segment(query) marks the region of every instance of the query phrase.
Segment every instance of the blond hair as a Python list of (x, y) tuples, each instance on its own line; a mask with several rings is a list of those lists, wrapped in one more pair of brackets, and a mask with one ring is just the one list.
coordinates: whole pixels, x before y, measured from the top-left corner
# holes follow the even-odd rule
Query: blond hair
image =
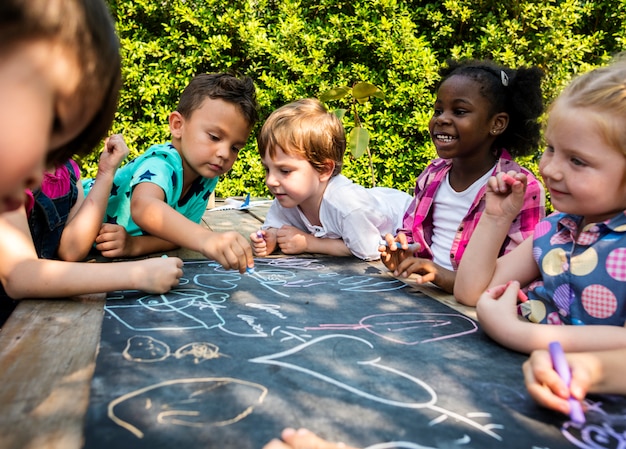
[(283, 106), (271, 113), (265, 122), (258, 136), (257, 141), (260, 155), (264, 158), (267, 152), (274, 159), (278, 146), (285, 154), (299, 156), (308, 160), (318, 172), (323, 172), (328, 166), (329, 161), (334, 163), (333, 177), (341, 172), (346, 145), (345, 131), (338, 117), (327, 110), (319, 100), (310, 98), (296, 101)]
[(621, 54), (611, 64), (593, 70), (577, 77), (568, 85), (550, 107), (549, 116), (559, 108), (577, 108), (589, 110), (593, 112), (591, 116), (605, 141), (626, 156), (626, 58)]

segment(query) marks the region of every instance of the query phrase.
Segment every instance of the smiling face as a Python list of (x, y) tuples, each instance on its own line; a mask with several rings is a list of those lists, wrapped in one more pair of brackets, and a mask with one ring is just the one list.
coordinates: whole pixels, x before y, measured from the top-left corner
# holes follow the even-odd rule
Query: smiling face
[(429, 123), (429, 132), (439, 157), (447, 159), (472, 157), (489, 154), (493, 151), (491, 147), (496, 135), (502, 132), (506, 127), (507, 122), (501, 123), (500, 115), (493, 114), (491, 102), (481, 94), (481, 85), (476, 81), (468, 77), (460, 75), (453, 75), (442, 83), (438, 90), (433, 115)]
[(189, 118), (185, 118), (178, 112), (173, 112), (170, 116), (170, 130), (172, 134), (172, 143), (182, 157), (185, 176), (185, 184), (189, 184), (199, 176), (206, 178), (213, 178), (224, 174), (230, 170), (237, 157), (239, 152), (245, 145), (252, 128), (235, 104), (219, 99), (206, 98), (198, 109), (194, 110)]
[(586, 108), (574, 108), (563, 102), (551, 111), (545, 135), (547, 146), (540, 161), (539, 169), (551, 197), (551, 201), (557, 211), (584, 216), (584, 224), (601, 222), (611, 218), (620, 212), (626, 210), (626, 157), (621, 150), (607, 143), (598, 125), (598, 120), (611, 119)]
[(281, 147), (277, 146), (274, 157), (270, 157), (270, 151), (266, 151), (262, 161), (266, 174), (266, 185), (279, 203), (286, 208), (300, 207), (307, 217), (311, 214), (317, 216), (325, 189), (333, 169), (332, 164), (322, 173), (318, 172), (307, 159), (300, 156), (286, 154)]
[(83, 130), (96, 114), (101, 99), (96, 94), (85, 99), (80, 93), (81, 72), (72, 51), (48, 40), (22, 42), (0, 56), (0, 123), (2, 127), (0, 134), (0, 213), (16, 209), (21, 205), (25, 197), (23, 190), (35, 188), (41, 181), (47, 154), (72, 140)]

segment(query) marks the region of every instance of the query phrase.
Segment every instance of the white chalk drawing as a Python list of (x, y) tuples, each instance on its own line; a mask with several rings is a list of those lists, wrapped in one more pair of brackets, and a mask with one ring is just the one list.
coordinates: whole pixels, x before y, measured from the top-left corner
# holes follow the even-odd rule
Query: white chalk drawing
[[(421, 343), (427, 343), (461, 336), (476, 332), (478, 328), (474, 321), (460, 314), (434, 313), (423, 313), (403, 312), (401, 313), (393, 313), (372, 315), (365, 317), (357, 324), (322, 324), (317, 327), (305, 327), (305, 331), (324, 330), (365, 330), (386, 340), (405, 345), (413, 345)], [(457, 330), (460, 326), (461, 331)]]
[[(479, 331), (475, 321), (459, 313), (392, 312), (368, 314), (353, 322), (317, 323), (296, 326), (290, 309), (283, 304), (285, 298), (301, 298), (304, 291), (314, 296), (317, 287), (337, 292), (337, 299), (341, 300), (341, 292), (362, 293), (363, 299), (376, 292), (386, 293), (407, 288), (405, 283), (387, 276), (347, 275), (334, 272), (317, 259), (281, 258), (255, 259), (255, 271), (246, 274), (225, 270), (217, 263), (204, 261), (186, 262), (184, 266), (201, 264), (202, 273), (182, 278), (179, 287), (164, 295), (143, 295), (137, 291), (119, 292), (109, 296), (105, 309), (108, 316), (136, 333), (195, 330), (220, 332), (236, 338), (268, 338), (291, 348), (247, 359), (252, 363), (281, 366), (331, 384), (359, 397), (393, 407), (409, 410), (427, 409), (436, 416), (426, 424), (433, 430), (450, 419), (499, 442), (505, 429), (488, 412), (476, 411), (463, 414), (442, 406), (437, 391), (415, 373), (397, 369), (392, 361), (384, 361), (374, 344), (376, 338), (402, 346), (425, 344), (435, 345), (444, 340), (462, 337)], [(167, 380), (139, 388), (108, 403), (108, 415), (116, 423), (141, 439), (149, 424), (159, 423), (185, 427), (226, 426), (244, 419), (262, 402), (268, 393), (266, 386), (234, 378), (218, 376)], [(185, 358), (195, 365), (210, 366), (211, 360), (230, 356), (221, 353), (219, 346), (207, 341), (194, 341), (182, 344), (174, 352), (167, 343), (149, 335), (134, 335), (127, 340), (121, 355), (125, 360), (145, 365)], [(560, 430), (568, 441), (580, 448), (609, 448), (626, 449), (626, 417), (605, 414), (600, 403), (589, 403), (588, 407), (602, 417), (581, 427), (567, 421)], [(366, 449), (435, 449), (408, 441), (392, 441), (372, 445)], [(237, 407), (210, 407), (206, 405), (238, 393), (251, 400)], [(446, 442), (446, 447), (472, 446), (470, 435)], [(232, 307), (232, 298), (245, 280), (247, 296)], [(263, 301), (255, 302), (254, 288), (267, 290)], [(351, 350), (340, 353), (342, 345), (349, 345)]]
[[(474, 428), (499, 441), (503, 438), (494, 431), (504, 427), (499, 424), (482, 424), (472, 419), (437, 406), (437, 394), (428, 384), (416, 377), (383, 364), (379, 355), (372, 355), (370, 359), (360, 360), (350, 358), (351, 355), (357, 357), (357, 351), (346, 351), (340, 355), (335, 354), (337, 343), (329, 340), (344, 339), (355, 340), (373, 351), (374, 346), (368, 341), (358, 337), (341, 334), (332, 334), (316, 338), (293, 348), (277, 353), (254, 358), (249, 362), (275, 365), (295, 370), (317, 378), (346, 390), (356, 395), (391, 406), (412, 409), (420, 409), (425, 408), (439, 413), (443, 416), (453, 418)], [(368, 391), (361, 387), (355, 387), (350, 379), (344, 373), (354, 374), (359, 367), (366, 368), (371, 377), (378, 379), (379, 383), (388, 387), (409, 382), (413, 384), (413, 396), (408, 398), (399, 393), (397, 398), (382, 396), (375, 392)], [(333, 365), (317, 364), (324, 366), (327, 371), (323, 372), (295, 363), (307, 361), (307, 353), (315, 353), (313, 360), (334, 360)], [(340, 366), (338, 362), (342, 362), (345, 366)], [(291, 357), (295, 362), (289, 361)]]
[(141, 363), (154, 363), (163, 361), (170, 357), (181, 359), (185, 357), (193, 358), (195, 365), (206, 360), (214, 359), (225, 356), (219, 352), (219, 346), (214, 344), (205, 342), (192, 342), (184, 345), (179, 348), (172, 354), (168, 344), (150, 336), (133, 336), (128, 339), (122, 355), (126, 360)]
[[(168, 380), (133, 391), (117, 398), (109, 403), (107, 410), (108, 417), (114, 422), (139, 438), (143, 438), (144, 432), (143, 428), (155, 423), (189, 427), (226, 426), (240, 421), (253, 412), (254, 408), (262, 403), (268, 392), (267, 388), (259, 384), (238, 379), (223, 377), (206, 377)], [(240, 406), (242, 397), (254, 396), (254, 401)], [(220, 403), (221, 407), (212, 407), (216, 403)], [(237, 401), (233, 400), (237, 396)]]

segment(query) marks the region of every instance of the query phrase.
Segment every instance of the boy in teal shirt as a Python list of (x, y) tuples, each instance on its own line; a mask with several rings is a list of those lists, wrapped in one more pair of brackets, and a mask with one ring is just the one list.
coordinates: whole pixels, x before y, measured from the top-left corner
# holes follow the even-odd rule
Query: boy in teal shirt
[[(184, 90), (176, 110), (169, 115), (171, 142), (152, 146), (143, 154), (119, 169), (116, 174), (108, 204), (105, 221), (96, 240), (96, 247), (105, 257), (134, 257), (184, 247), (200, 252), (206, 257), (218, 261), (225, 269), (236, 269), (242, 272), (253, 265), (252, 251), (247, 240), (238, 232), (215, 233), (199, 225), (208, 200), (218, 181), (219, 176), (230, 170), (241, 148), (245, 145), (253, 126), (258, 119), (255, 90), (252, 80), (248, 78), (239, 79), (227, 74), (202, 74), (195, 77)], [(84, 187), (88, 190), (94, 181), (86, 180)], [(120, 145), (126, 144), (119, 138)]]

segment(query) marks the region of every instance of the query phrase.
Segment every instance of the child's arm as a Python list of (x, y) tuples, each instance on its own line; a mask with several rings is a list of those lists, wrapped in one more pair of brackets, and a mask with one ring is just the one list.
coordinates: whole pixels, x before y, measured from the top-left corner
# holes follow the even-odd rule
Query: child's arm
[(190, 220), (166, 204), (163, 190), (155, 184), (145, 182), (137, 185), (134, 189), (131, 201), (131, 214), (134, 222), (142, 229), (146, 231), (151, 235), (168, 241), (178, 246), (200, 252), (206, 257), (217, 261), (226, 269), (236, 269), (243, 273), (247, 267), (254, 267), (254, 261), (251, 247), (247, 239), (237, 232), (233, 231), (221, 233), (213, 232)]
[(95, 239), (96, 245), (96, 249), (101, 252), (102, 256), (110, 258), (138, 257), (144, 255), (173, 250), (179, 248), (179, 246), (171, 242), (152, 236), (147, 235), (143, 236), (131, 236), (122, 225), (106, 223), (101, 226), (100, 231)]
[(354, 447), (345, 445), (344, 443), (334, 443), (325, 440), (308, 430), (303, 428), (296, 430), (291, 428), (287, 428), (282, 431), (281, 436), (282, 441), (277, 439), (271, 441), (262, 448), (265, 449), (355, 449)]
[(590, 325), (586, 326), (539, 324), (520, 319), (517, 313), (517, 294), (519, 290), (519, 283), (513, 281), (509, 286), (505, 284), (492, 287), (481, 295), (476, 308), (477, 316), (481, 326), (490, 337), (504, 346), (519, 352), (529, 353), (534, 350), (548, 347), (549, 343), (553, 341), (559, 341), (565, 350), (569, 352), (593, 351), (622, 348), (626, 347), (626, 328), (621, 326), (601, 325)]
[(41, 297), (39, 298), (66, 297), (117, 290), (134, 289), (141, 290), (151, 293), (163, 293), (178, 285), (178, 280), (182, 275), (182, 260), (173, 257), (165, 259), (157, 258), (138, 261), (117, 263), (97, 263), (69, 262), (39, 259), (33, 244), (29, 229), (25, 211), (22, 209), (0, 215), (0, 279), (8, 295), (15, 299)]
[(542, 406), (556, 410), (566, 414), (570, 414), (570, 405), (568, 399), (570, 395), (579, 400), (583, 400), (587, 393), (626, 394), (626, 378), (623, 374), (626, 370), (626, 347), (621, 349), (593, 352), (570, 353), (566, 354), (566, 358), (573, 375), (569, 389), (554, 369), (549, 352), (543, 349), (533, 351), (530, 357), (523, 365), (526, 387), (531, 396)]
[(102, 224), (116, 170), (128, 154), (129, 150), (120, 134), (116, 134), (105, 140), (104, 149), (100, 157), (95, 183), (85, 199), (81, 181), (77, 181), (78, 193), (78, 198), (71, 211), (61, 237), (58, 252), (59, 256), (62, 260), (71, 261), (83, 260), (90, 251)]
[(522, 285), (526, 285), (538, 276), (539, 272), (532, 256), (532, 238), (527, 239), (519, 246), (504, 256), (498, 258), (499, 251), (506, 237), (511, 224), (518, 214), (523, 205), (526, 181), (526, 175), (519, 173), (514, 176), (518, 182), (509, 185), (499, 177), (492, 177), (488, 180), (486, 195), (486, 206), (477, 226), (473, 232), (457, 271), (454, 286), (454, 297), (462, 304), (474, 306), (485, 289), (492, 285), (502, 284), (513, 279), (520, 281)]
[(333, 256), (352, 256), (350, 249), (345, 244), (342, 239), (320, 238), (314, 236), (293, 226), (283, 225), (277, 232), (277, 243), (283, 253), (288, 254), (314, 253), (321, 254), (327, 254)]
[(277, 229), (273, 228), (268, 228), (264, 230), (260, 230), (250, 234), (250, 238), (252, 245), (252, 249), (255, 256), (264, 257), (273, 253), (277, 247)]
[(431, 282), (448, 293), (452, 293), (455, 283), (456, 273), (441, 266), (428, 259), (410, 256), (401, 261), (394, 271), (394, 276), (398, 276), (407, 278), (412, 274), (418, 274), (415, 280), (417, 284), (423, 284)]

